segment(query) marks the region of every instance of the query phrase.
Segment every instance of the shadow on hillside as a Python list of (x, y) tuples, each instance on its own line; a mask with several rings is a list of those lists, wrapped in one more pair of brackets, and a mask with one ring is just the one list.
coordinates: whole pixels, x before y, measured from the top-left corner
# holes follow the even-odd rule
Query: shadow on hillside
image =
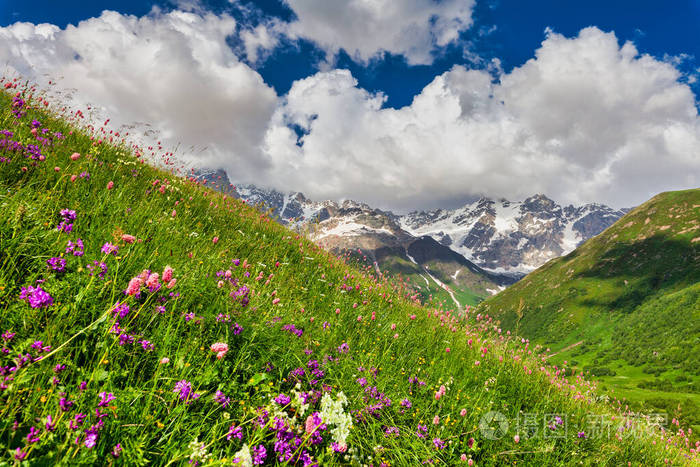
[(624, 279), (629, 278), (629, 284), (624, 286), (620, 295), (611, 301), (607, 301), (594, 297), (582, 297), (581, 304), (604, 306), (621, 311), (631, 311), (651, 296), (662, 290), (674, 290), (700, 282), (700, 244), (693, 246), (687, 242), (671, 239), (661, 235), (657, 235), (647, 239), (630, 243), (618, 243), (599, 257), (592, 268), (575, 276), (580, 278), (609, 279), (617, 278)]

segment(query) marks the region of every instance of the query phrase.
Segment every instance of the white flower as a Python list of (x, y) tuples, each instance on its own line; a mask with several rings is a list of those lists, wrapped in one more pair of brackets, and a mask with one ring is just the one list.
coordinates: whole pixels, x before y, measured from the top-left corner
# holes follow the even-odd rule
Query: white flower
[(238, 462), (234, 464), (237, 467), (252, 467), (253, 465), (252, 459), (248, 445), (244, 444), (242, 448), (238, 452), (234, 454), (234, 460), (238, 459)]

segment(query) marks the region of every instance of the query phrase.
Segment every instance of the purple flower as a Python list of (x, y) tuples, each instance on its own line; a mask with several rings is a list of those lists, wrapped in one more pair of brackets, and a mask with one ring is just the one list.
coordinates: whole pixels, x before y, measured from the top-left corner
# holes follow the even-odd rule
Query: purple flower
[(222, 408), (226, 408), (229, 404), (230, 402), (230, 398), (225, 396), (225, 394), (221, 391), (219, 390), (218, 389), (213, 397), (214, 401), (220, 404), (221, 404)]
[(121, 319), (125, 318), (128, 314), (130, 310), (128, 304), (124, 303), (117, 302), (112, 310), (115, 317), (118, 315), (120, 319)]
[(347, 354), (349, 351), (349, 344), (348, 344), (345, 342), (344, 341), (337, 349), (338, 353), (345, 354)]
[(238, 335), (239, 334), (243, 331), (243, 327), (236, 322), (232, 327), (233, 333), (234, 335)]
[(104, 254), (111, 255), (117, 256), (119, 247), (116, 245), (109, 243), (111, 242), (107, 242), (102, 246), (101, 250)]
[(267, 456), (266, 448), (261, 444), (252, 448), (252, 459), (254, 465), (262, 465), (264, 462)]
[(47, 263), (48, 267), (52, 270), (58, 272), (63, 272), (65, 271), (66, 261), (64, 258), (57, 257), (53, 257), (49, 259), (48, 258)]
[(276, 403), (283, 406), (288, 404), (291, 402), (291, 398), (281, 392), (274, 400)]
[(235, 425), (231, 425), (228, 432), (226, 436), (226, 437), (229, 442), (232, 438), (236, 438), (240, 440), (241, 440), (243, 435), (242, 432), (242, 428), (240, 427), (236, 427)]
[(49, 306), (53, 305), (53, 298), (45, 291), (39, 286), (36, 287), (31, 286), (27, 287), (22, 287), (20, 295), (20, 300), (26, 300), (29, 305), (33, 308), (40, 308)]
[(84, 245), (82, 239), (78, 238), (76, 242), (68, 241), (67, 246), (65, 252), (66, 254), (70, 253), (74, 256), (79, 256), (77, 257), (83, 256), (84, 252)]
[(123, 450), (119, 442), (117, 445), (116, 444), (110, 454), (111, 454), (115, 459), (120, 457), (122, 450)]
[(583, 438), (585, 439), (586, 437), (585, 432), (581, 431), (583, 432), (578, 432), (577, 436), (579, 437), (577, 438)]
[(445, 442), (439, 438), (434, 438), (433, 441), (433, 443), (436, 449), (441, 450), (443, 450), (445, 447)]
[(89, 271), (89, 275), (92, 276), (96, 273), (94, 272), (98, 270), (97, 275), (100, 279), (104, 279), (108, 269), (107, 265), (103, 262), (94, 260), (92, 264), (86, 265)]
[(55, 429), (55, 423), (54, 423), (51, 415), (48, 415), (47, 418), (45, 425), (46, 430), (49, 432), (53, 432)]
[(405, 398), (400, 402), (401, 407), (410, 408), (412, 407), (412, 405), (409, 399)]
[(175, 384), (173, 392), (179, 393), (178, 398), (188, 404), (192, 401), (200, 397), (200, 394), (193, 393), (192, 386), (190, 382), (186, 380), (181, 380)]
[(14, 458), (15, 460), (20, 461), (25, 460), (23, 459), (27, 456), (27, 452), (24, 452), (21, 448), (17, 447), (15, 451)]
[(69, 400), (65, 397), (61, 397), (59, 401), (59, 405), (62, 411), (65, 412), (69, 411), (74, 404), (74, 402)]
[(102, 392), (98, 394), (101, 398), (100, 402), (98, 403), (98, 407), (103, 407), (108, 406), (109, 402), (116, 399), (116, 397), (111, 393)]
[(26, 437), (28, 443), (32, 444), (38, 442), (40, 439), (39, 435), (41, 431), (41, 430), (36, 428), (32, 426), (29, 432)]
[(16, 333), (8, 331), (7, 331), (1, 335), (4, 341), (10, 341), (16, 334)]
[(88, 433), (84, 442), (85, 447), (89, 448), (89, 449), (93, 448), (96, 444), (98, 438), (98, 434), (95, 430), (94, 432), (90, 432)]

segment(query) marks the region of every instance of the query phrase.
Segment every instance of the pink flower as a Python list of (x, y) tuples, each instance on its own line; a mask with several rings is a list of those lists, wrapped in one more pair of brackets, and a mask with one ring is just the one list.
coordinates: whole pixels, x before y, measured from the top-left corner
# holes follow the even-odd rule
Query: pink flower
[(449, 353), (451, 351), (450, 347), (446, 347), (445, 351), (447, 352), (445, 353)]
[(519, 443), (520, 439), (519, 435), (516, 434), (513, 439), (516, 444)]
[(306, 433), (310, 433), (314, 431), (315, 426), (316, 426), (314, 422), (313, 416), (309, 415), (306, 420), (305, 423), (305, 431)]
[(126, 290), (127, 295), (131, 295), (132, 296), (137, 294), (140, 290), (142, 282), (140, 278), (136, 277), (131, 279)]
[(176, 210), (173, 210), (171, 213), (171, 217), (176, 217)]
[(466, 408), (462, 408), (460, 412), (460, 416), (462, 416), (462, 417), (466, 416), (467, 412)]
[(135, 236), (128, 234), (124, 234), (121, 236), (121, 240), (129, 244), (131, 244), (135, 242), (136, 238)]
[(216, 357), (217, 359), (221, 359), (225, 356), (229, 349), (228, 344), (222, 342), (218, 342), (213, 344), (210, 346), (211, 351), (216, 352)]
[(162, 278), (164, 282), (168, 282), (172, 279), (173, 271), (172, 266), (171, 268), (169, 265), (164, 268)]
[(474, 463), (473, 459), (470, 458), (468, 461), (468, 466), (470, 466), (470, 467), (474, 465)]
[(57, 172), (61, 171), (60, 170), (60, 167), (56, 166), (55, 168), (54, 166), (54, 171)]
[(176, 285), (177, 279), (173, 278), (173, 279), (169, 281), (166, 287), (169, 289), (171, 289)]
[(154, 273), (150, 274), (146, 281), (146, 286), (152, 289), (158, 287), (160, 279), (158, 273)]
[(465, 461), (467, 461), (467, 457), (466, 454), (463, 453), (462, 455), (461, 453), (460, 460), (464, 462)]
[(81, 156), (78, 152), (74, 153), (70, 156), (70, 159), (74, 161), (78, 160)]
[(276, 298), (272, 300), (272, 304), (275, 305), (280, 302), (280, 299), (278, 298)]
[(158, 362), (161, 364), (166, 364), (170, 362), (170, 359), (168, 357), (164, 357)]
[(217, 283), (217, 286), (218, 288), (222, 288), (224, 286), (224, 282), (223, 280), (219, 280)]
[(399, 334), (397, 333), (393, 335), (393, 338), (396, 339), (399, 337)]
[(109, 181), (107, 185), (107, 189), (109, 190), (113, 189), (114, 185), (113, 181)]
[(70, 180), (72, 182), (76, 182), (74, 181), (78, 178), (77, 177), (76, 175), (71, 175)]
[(357, 316), (357, 321), (360, 322), (362, 321), (362, 316), (360, 315)]
[(396, 329), (396, 325), (397, 324), (393, 323), (391, 325), (391, 330), (395, 330)]
[(440, 423), (440, 419), (439, 415), (435, 415), (433, 419), (433, 423), (434, 425), (438, 425)]
[(214, 236), (212, 240), (214, 244), (217, 244), (219, 240), (219, 237), (218, 236)]

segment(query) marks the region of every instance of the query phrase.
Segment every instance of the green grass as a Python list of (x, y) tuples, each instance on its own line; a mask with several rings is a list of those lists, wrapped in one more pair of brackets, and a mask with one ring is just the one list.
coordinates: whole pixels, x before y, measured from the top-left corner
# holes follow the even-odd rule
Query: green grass
[[(580, 370), (598, 373), (603, 387), (613, 390), (615, 396), (628, 399), (637, 410), (663, 410), (671, 415), (678, 403), (684, 407), (681, 420), (696, 432), (700, 431), (700, 407), (697, 396), (700, 385), (700, 237), (700, 189), (661, 194), (632, 211), (600, 235), (588, 241), (569, 255), (549, 262), (510, 288), (483, 303), (478, 310), (499, 320), (504, 328), (515, 331), (557, 352), (576, 343), (583, 343), (557, 355), (551, 361), (557, 363), (569, 360)], [(616, 377), (605, 376), (607, 369), (616, 372)]]
[[(448, 311), (416, 305), (403, 285), (385, 281), (340, 260), (246, 205), (170, 172), (177, 170), (143, 149), (138, 157), (114, 135), (115, 144), (108, 144), (108, 129), (79, 127), (80, 119), (36, 109), (38, 99), (13, 108), (11, 95), (0, 94), (0, 130), (4, 130), (0, 166), (0, 325), (6, 351), (0, 352), (0, 464), (55, 465), (231, 465), (246, 449), (266, 451), (265, 463), (272, 466), (278, 458), (321, 465), (454, 465), (469, 458), (479, 465), (621, 465), (660, 465), (666, 458), (677, 464), (692, 463), (683, 435), (653, 433), (595, 436), (591, 431), (591, 415), (600, 415), (620, 427), (631, 414), (618, 406), (601, 403), (589, 382), (543, 364), (537, 351), (497, 332), (487, 319), (472, 325)], [(515, 422), (530, 413), (543, 425), (558, 413), (568, 424), (515, 441)], [(511, 423), (504, 437), (491, 440), (478, 424), (488, 411), (500, 411)], [(45, 160), (26, 158), (25, 147), (38, 141), (30, 131), (34, 118), (53, 140), (39, 147)], [(166, 266), (172, 267), (177, 282), (169, 289), (150, 274), (151, 291), (134, 279), (146, 269), (164, 275)], [(38, 286), (51, 295), (53, 302), (36, 308), (20, 298), (23, 288)], [(77, 212), (71, 233), (57, 230), (63, 208)], [(68, 242), (83, 241), (85, 253), (79, 257), (66, 250)], [(46, 262), (51, 258), (65, 259), (65, 272), (51, 271)], [(219, 360), (209, 346), (225, 342), (229, 349)], [(115, 255), (100, 250), (107, 241), (120, 247)], [(124, 295), (130, 281), (139, 295)], [(275, 441), (289, 440), (287, 451)], [(123, 234), (133, 235), (137, 240), (129, 244)], [(20, 85), (19, 92), (39, 94)], [(12, 150), (9, 139), (23, 146)], [(435, 397), (444, 385), (444, 397)]]

